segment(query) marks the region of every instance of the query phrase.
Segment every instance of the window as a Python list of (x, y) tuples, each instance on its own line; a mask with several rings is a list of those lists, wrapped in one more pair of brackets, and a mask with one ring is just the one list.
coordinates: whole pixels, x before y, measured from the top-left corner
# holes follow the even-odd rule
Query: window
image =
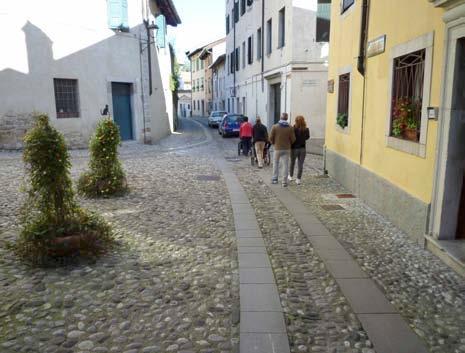
[(247, 56), (247, 61), (249, 65), (253, 63), (253, 38), (251, 35), (248, 39)]
[(280, 48), (284, 47), (285, 43), (285, 8), (282, 8), (279, 12), (279, 33), (278, 44), (278, 48)]
[(247, 0), (247, 4), (248, 6), (252, 6), (253, 2), (253, 0)]
[(200, 60), (200, 69), (204, 69), (204, 60)]
[(330, 32), (330, 28), (331, 6), (331, 0), (318, 0), (317, 16), (316, 31), (316, 42), (329, 42)]
[(245, 14), (246, 10), (246, 0), (241, 0), (241, 16)]
[(237, 0), (234, 4), (233, 15), (234, 13), (234, 21), (236, 24), (239, 20), (239, 3)]
[(267, 22), (267, 54), (271, 54), (272, 50), (272, 19), (269, 19)]
[(262, 56), (262, 30), (260, 27), (257, 31), (257, 60), (260, 60)]
[(204, 88), (204, 78), (202, 78), (201, 81), (201, 89), (203, 92)]
[(229, 34), (230, 30), (230, 18), (229, 14), (226, 18), (226, 34)]
[(80, 115), (79, 108), (78, 81), (74, 79), (59, 79), (55, 78), (54, 81), (55, 101), (56, 105), (57, 118), (66, 118), (79, 117)]
[(246, 64), (246, 45), (245, 40), (242, 44), (242, 68), (245, 68)]
[(128, 13), (127, 0), (107, 0), (107, 7), (108, 27), (111, 29), (126, 31), (129, 29), (128, 20)]
[(156, 31), (156, 43), (159, 48), (165, 48), (166, 46), (166, 19), (164, 15), (161, 14), (156, 17), (156, 24), (158, 28)]
[(426, 50), (422, 49), (396, 58), (394, 58), (393, 69), (392, 97), (391, 116), (391, 129), (390, 134), (391, 136), (417, 142), (419, 141), (421, 125), (423, 98), (423, 91), (425, 75), (425, 66)]
[(196, 101), (195, 100), (193, 101), (194, 105), (193, 106), (194, 110), (196, 110)]
[(355, 0), (342, 0), (342, 6), (341, 13), (343, 13), (347, 10), (354, 4)]
[(349, 118), (349, 109), (350, 87), (350, 73), (346, 73), (339, 76), (338, 97), (337, 121), (337, 124), (343, 129), (348, 126)]
[(235, 51), (235, 61), (236, 71), (239, 71), (240, 67), (240, 48), (236, 48)]
[(235, 56), (234, 50), (231, 54), (230, 52), (230, 74), (233, 74), (235, 69), (235, 61), (234, 54)]

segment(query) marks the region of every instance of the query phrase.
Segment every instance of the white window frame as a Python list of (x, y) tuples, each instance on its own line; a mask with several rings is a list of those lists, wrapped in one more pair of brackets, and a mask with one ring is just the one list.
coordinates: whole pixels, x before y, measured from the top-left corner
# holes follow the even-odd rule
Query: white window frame
[[(430, 104), (431, 87), (432, 77), (433, 52), (434, 40), (434, 32), (430, 32), (407, 42), (395, 46), (390, 50), (389, 73), (388, 79), (389, 84), (388, 89), (388, 108), (386, 116), (386, 146), (391, 148), (397, 150), (424, 158), (426, 157), (426, 150), (428, 122), (428, 114), (427, 109)], [(393, 78), (394, 60), (401, 56), (425, 49), (424, 81), (423, 90), (421, 120), (420, 137), (418, 142), (410, 141), (391, 136), (392, 120), (392, 98)]]
[[(334, 123), (336, 130), (342, 133), (346, 134), (350, 134), (352, 117), (352, 103), (353, 81), (353, 70), (352, 65), (339, 68), (338, 72), (337, 81), (334, 88), (336, 92), (335, 109), (336, 114), (334, 118)], [(348, 121), (348, 125), (344, 129), (338, 125), (336, 120), (338, 111), (339, 93), (339, 80), (340, 76), (346, 74), (350, 74), (349, 89), (349, 98), (348, 117), (349, 115)]]

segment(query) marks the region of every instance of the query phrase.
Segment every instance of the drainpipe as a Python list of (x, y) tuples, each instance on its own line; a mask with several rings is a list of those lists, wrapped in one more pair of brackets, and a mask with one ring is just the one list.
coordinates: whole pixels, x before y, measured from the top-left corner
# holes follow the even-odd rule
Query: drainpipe
[(357, 61), (357, 68), (358, 72), (362, 75), (363, 79), (362, 109), (361, 124), (360, 149), (359, 164), (362, 165), (363, 161), (363, 155), (364, 133), (365, 110), (366, 92), (366, 49), (368, 33), (368, 29), (369, 23), (368, 24), (369, 8), (369, 0), (363, 0), (362, 11), (360, 38), (359, 55)]
[(236, 11), (235, 2), (233, 2), (233, 6), (234, 12), (233, 10), (234, 15), (233, 22), (234, 23), (233, 28), (233, 55), (234, 59), (233, 76), (233, 100), (232, 107), (235, 111), (234, 107), (236, 94), (236, 69), (237, 65), (236, 50), (236, 19), (235, 21), (236, 15)]
[(153, 29), (158, 29), (158, 27), (154, 24), (149, 25), (148, 20), (144, 20), (144, 24), (146, 28), (147, 36), (147, 44), (148, 58), (148, 62), (149, 72), (148, 70), (149, 78), (149, 94), (151, 97), (152, 93), (152, 75), (151, 54), (151, 41), (150, 30)]
[(262, 59), (261, 66), (261, 80), (262, 92), (264, 92), (264, 65), (265, 57), (264, 52), (265, 44), (264, 39), (265, 41), (265, 27), (264, 29), (265, 21), (265, 0), (262, 0), (262, 12), (261, 17), (262, 15), (261, 22), (262, 22), (261, 29), (262, 27), (261, 36), (261, 61)]

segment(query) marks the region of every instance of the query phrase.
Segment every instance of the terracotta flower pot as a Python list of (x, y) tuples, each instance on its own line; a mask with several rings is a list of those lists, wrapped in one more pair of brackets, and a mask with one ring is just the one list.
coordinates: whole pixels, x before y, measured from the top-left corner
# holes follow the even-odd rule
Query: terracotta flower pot
[(404, 134), (404, 138), (408, 140), (417, 142), (418, 140), (418, 134), (417, 129), (406, 128), (404, 131), (403, 136)]
[(84, 235), (74, 235), (62, 237), (58, 237), (52, 240), (50, 244), (51, 246), (49, 250), (49, 255), (54, 256), (67, 256), (75, 254), (79, 252), (83, 244), (87, 242), (92, 241), (93, 236), (89, 234)]

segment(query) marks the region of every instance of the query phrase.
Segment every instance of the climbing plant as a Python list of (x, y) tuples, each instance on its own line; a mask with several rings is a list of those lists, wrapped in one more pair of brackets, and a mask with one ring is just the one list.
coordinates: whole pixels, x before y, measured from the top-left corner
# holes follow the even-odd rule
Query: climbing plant
[(82, 254), (89, 253), (95, 254), (104, 251), (103, 243), (107, 243), (111, 238), (111, 229), (105, 221), (95, 214), (80, 208), (75, 199), (69, 170), (71, 166), (70, 158), (63, 135), (50, 125), (48, 116), (40, 115), (35, 118), (35, 126), (25, 135), (23, 157), (26, 173), (24, 189), (26, 198), (20, 213), (21, 231), (17, 249), (20, 255), (34, 259), (51, 255), (66, 255), (78, 252)]
[(125, 194), (128, 190), (125, 174), (118, 158), (118, 147), (121, 141), (119, 129), (115, 122), (110, 118), (103, 118), (97, 125), (95, 133), (91, 139), (89, 147), (90, 155), (89, 170), (80, 176), (78, 183), (78, 190), (80, 194), (89, 197), (107, 197)]

